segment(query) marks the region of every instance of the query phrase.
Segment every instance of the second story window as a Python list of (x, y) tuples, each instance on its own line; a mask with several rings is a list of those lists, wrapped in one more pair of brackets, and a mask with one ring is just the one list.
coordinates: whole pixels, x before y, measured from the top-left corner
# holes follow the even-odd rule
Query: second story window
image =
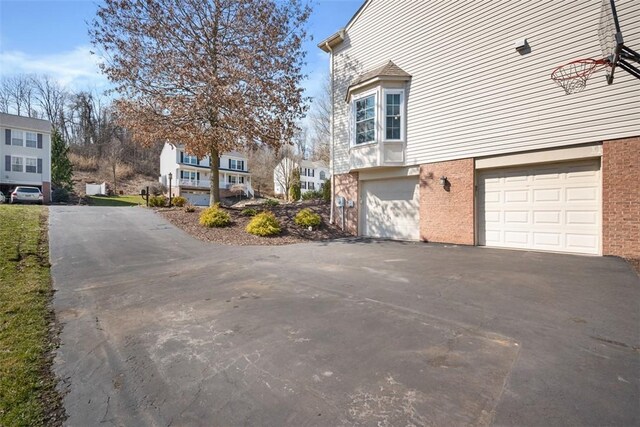
[(244, 162), (243, 160), (229, 159), (229, 169), (234, 170), (244, 170)]
[(37, 134), (35, 133), (30, 132), (26, 132), (26, 147), (35, 148), (37, 148)]
[(37, 173), (37, 159), (35, 158), (26, 158), (25, 165), (25, 172), (30, 173)]
[(375, 110), (376, 98), (374, 94), (355, 100), (354, 104), (355, 124), (355, 144), (362, 144), (375, 141)]
[(23, 146), (23, 141), (24, 135), (23, 131), (13, 130), (11, 133), (11, 145), (16, 146)]
[(385, 93), (385, 120), (384, 124), (385, 128), (385, 140), (402, 140), (403, 110), (403, 91), (399, 90), (387, 90)]
[(11, 160), (11, 171), (14, 172), (23, 172), (23, 158), (21, 157), (12, 157)]
[(326, 173), (324, 171), (320, 171), (319, 176), (320, 180), (324, 180), (328, 179), (326, 177)]
[(183, 159), (183, 163), (188, 164), (196, 165), (198, 164), (198, 160), (196, 156), (192, 156), (185, 153), (184, 152)]

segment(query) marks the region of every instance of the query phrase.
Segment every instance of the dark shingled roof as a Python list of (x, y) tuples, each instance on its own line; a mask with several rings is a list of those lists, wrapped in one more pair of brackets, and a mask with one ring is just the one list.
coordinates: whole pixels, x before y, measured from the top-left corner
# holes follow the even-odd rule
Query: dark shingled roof
[(411, 75), (407, 73), (390, 60), (387, 63), (377, 68), (367, 72), (359, 76), (352, 82), (350, 86), (354, 86), (377, 77), (402, 77), (411, 78)]

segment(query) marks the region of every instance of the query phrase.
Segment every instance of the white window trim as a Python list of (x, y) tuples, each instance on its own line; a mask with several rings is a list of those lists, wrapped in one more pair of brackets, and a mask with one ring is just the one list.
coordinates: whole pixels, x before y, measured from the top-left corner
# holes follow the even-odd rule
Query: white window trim
[[(11, 146), (18, 146), (25, 147), (26, 142), (26, 131), (22, 130), (15, 129), (11, 129)], [(21, 145), (18, 145), (14, 144), (14, 139), (18, 139), (15, 135), (19, 132), (21, 135)]]
[[(404, 142), (406, 133), (406, 111), (405, 90), (403, 89), (385, 88), (383, 91), (382, 120), (382, 128), (383, 142)], [(386, 102), (387, 94), (400, 94), (400, 139), (387, 139), (387, 129), (386, 124), (387, 120), (386, 109)]]
[[(27, 173), (37, 173), (37, 168), (38, 160), (37, 158), (25, 157), (24, 160), (24, 172)], [(29, 171), (28, 172), (27, 167), (33, 167), (36, 169), (33, 171)], [(33, 161), (33, 164), (31, 165), (27, 164), (30, 162), (28, 161)]]
[[(26, 131), (24, 133), (24, 147), (31, 148), (38, 148), (38, 134), (34, 132)], [(32, 146), (27, 145), (28, 140), (27, 135), (29, 133), (35, 136), (35, 140), (31, 140), (36, 144)]]
[[(350, 129), (351, 135), (351, 148), (368, 146), (379, 142), (379, 133), (380, 107), (379, 100), (380, 96), (377, 88), (353, 96), (350, 103), (351, 111), (350, 117), (351, 117)], [(356, 101), (370, 96), (374, 96), (374, 109), (375, 113), (374, 118), (374, 137), (373, 141), (357, 144), (356, 141), (357, 136), (356, 127), (356, 106), (355, 108)]]

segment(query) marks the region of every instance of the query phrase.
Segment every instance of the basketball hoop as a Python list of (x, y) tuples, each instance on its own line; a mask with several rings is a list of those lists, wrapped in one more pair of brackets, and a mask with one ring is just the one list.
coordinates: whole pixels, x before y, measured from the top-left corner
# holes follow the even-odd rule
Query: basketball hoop
[(608, 59), (594, 59), (588, 58), (575, 60), (560, 66), (554, 69), (551, 74), (551, 79), (564, 89), (566, 94), (570, 94), (580, 92), (585, 88), (588, 80), (594, 73), (609, 65)]

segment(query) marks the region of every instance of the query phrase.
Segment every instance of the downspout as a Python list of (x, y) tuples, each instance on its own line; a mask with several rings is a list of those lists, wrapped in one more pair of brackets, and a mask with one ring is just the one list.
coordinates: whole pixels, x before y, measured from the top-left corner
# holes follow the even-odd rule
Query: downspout
[[(330, 56), (330, 79), (331, 101), (330, 133), (330, 159), (331, 157), (330, 166), (331, 179), (330, 220), (330, 224), (334, 224), (335, 185), (334, 184), (335, 178), (334, 169), (335, 171), (334, 142), (334, 60), (333, 51), (328, 42), (325, 42), (325, 47), (329, 50)], [(343, 228), (344, 230), (344, 223)]]

